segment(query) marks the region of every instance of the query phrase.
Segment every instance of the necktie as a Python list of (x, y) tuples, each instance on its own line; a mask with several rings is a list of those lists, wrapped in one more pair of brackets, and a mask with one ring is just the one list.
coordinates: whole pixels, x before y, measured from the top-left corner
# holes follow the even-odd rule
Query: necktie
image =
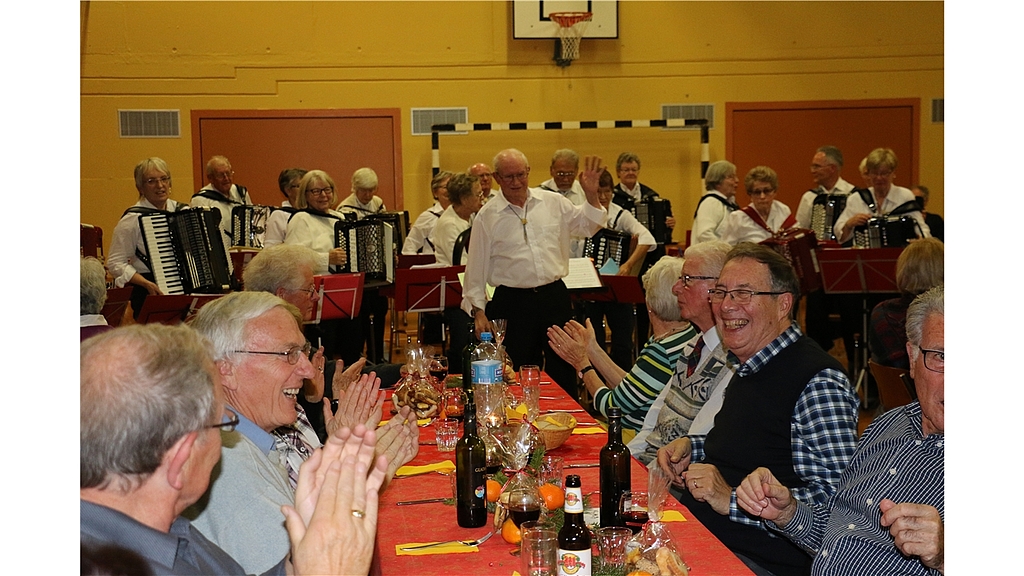
[(275, 448), (283, 457), (281, 458), (287, 471), (290, 483), (294, 489), (297, 485), (298, 473), (301, 463), (308, 459), (315, 447), (309, 446), (303, 438), (299, 428), (304, 425), (312, 429), (304, 412), (297, 405), (297, 422), (290, 426), (284, 426), (277, 428), (274, 432)]
[(688, 378), (692, 376), (696, 369), (700, 359), (702, 351), (705, 345), (703, 338), (703, 336), (700, 336), (697, 341), (694, 348), (687, 359), (687, 376)]

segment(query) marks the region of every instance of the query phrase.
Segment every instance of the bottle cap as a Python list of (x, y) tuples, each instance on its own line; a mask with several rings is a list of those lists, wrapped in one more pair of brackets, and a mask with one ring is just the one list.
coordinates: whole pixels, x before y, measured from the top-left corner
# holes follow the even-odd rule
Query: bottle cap
[(483, 332), (481, 335), (481, 340), (486, 342), (492, 340), (492, 334), (489, 332)]

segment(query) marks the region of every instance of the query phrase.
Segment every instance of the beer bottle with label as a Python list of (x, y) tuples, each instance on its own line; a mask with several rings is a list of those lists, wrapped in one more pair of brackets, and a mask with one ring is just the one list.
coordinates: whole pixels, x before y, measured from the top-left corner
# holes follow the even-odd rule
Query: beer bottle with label
[(456, 444), (456, 494), (457, 522), (460, 527), (473, 528), (484, 526), (487, 520), (485, 493), (486, 447), (477, 433), (477, 424), (476, 409), (474, 403), (468, 403), (465, 408), (463, 437)]
[(607, 445), (600, 450), (600, 483), (601, 503), (600, 526), (604, 527), (625, 526), (625, 522), (618, 513), (620, 499), (623, 493), (631, 490), (630, 473), (630, 453), (627, 447), (622, 443), (621, 434), (621, 407), (610, 407), (607, 411), (609, 424)]
[(558, 576), (591, 576), (592, 570), (591, 539), (590, 533), (584, 521), (584, 510), (580, 479), (579, 475), (567, 475), (565, 483), (564, 523), (558, 535)]

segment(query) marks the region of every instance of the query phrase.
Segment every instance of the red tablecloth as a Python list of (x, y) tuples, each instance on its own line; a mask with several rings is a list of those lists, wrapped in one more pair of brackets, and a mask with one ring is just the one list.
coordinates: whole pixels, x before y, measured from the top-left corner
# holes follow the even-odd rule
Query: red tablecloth
[[(457, 524), (455, 507), (439, 503), (396, 507), (398, 501), (451, 496), (450, 480), (447, 476), (432, 473), (408, 478), (395, 478), (381, 497), (380, 503), (377, 541), (383, 575), (401, 575), (490, 574), (507, 576), (520, 568), (520, 558), (509, 554), (516, 546), (505, 543), (498, 533), (480, 546), (477, 553), (412, 556), (398, 556), (395, 552), (396, 544), (480, 538), (491, 529), (492, 515), (484, 527), (473, 529), (460, 528)], [(668, 523), (683, 558), (695, 576), (716, 575), (750, 575), (750, 570), (671, 496), (665, 508), (680, 511), (688, 521)], [(562, 446), (548, 453), (563, 457), (565, 464), (598, 462), (600, 450), (607, 441), (607, 434), (573, 435)], [(554, 409), (580, 409), (579, 405), (545, 375), (542, 379), (541, 396), (556, 398), (540, 400), (542, 411)], [(454, 452), (440, 453), (434, 445), (421, 445), (417, 456), (409, 465), (431, 464), (447, 459), (454, 461)], [(599, 491), (599, 468), (566, 469), (565, 474), (579, 474), (584, 494)], [(632, 486), (639, 491), (647, 488), (647, 469), (635, 458), (632, 462)], [(421, 428), (421, 441), (434, 442), (433, 427)], [(580, 422), (594, 421), (587, 413), (572, 413)]]

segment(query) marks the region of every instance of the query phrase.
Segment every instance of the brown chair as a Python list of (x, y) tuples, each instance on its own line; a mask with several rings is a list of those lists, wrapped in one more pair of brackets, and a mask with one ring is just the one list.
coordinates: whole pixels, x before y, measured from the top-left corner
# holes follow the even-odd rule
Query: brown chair
[(880, 402), (885, 411), (911, 403), (913, 399), (903, 378), (908, 371), (900, 368), (887, 367), (870, 360), (869, 364), (870, 370), (878, 386)]

